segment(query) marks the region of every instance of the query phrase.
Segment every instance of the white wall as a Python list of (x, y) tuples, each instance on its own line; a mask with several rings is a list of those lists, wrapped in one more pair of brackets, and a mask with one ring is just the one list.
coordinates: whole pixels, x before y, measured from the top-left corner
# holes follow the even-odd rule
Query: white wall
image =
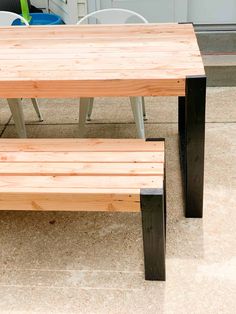
[[(138, 12), (148, 19), (149, 22), (181, 22), (188, 21), (200, 24), (207, 24), (236, 23), (236, 0), (67, 0), (67, 5), (65, 0), (49, 0), (51, 11), (62, 16), (66, 23), (75, 23), (78, 19), (80, 17), (84, 16), (87, 12), (91, 12), (100, 9), (115, 7), (133, 10)], [(38, 7), (44, 7), (48, 0), (31, 0), (34, 5)], [(80, 5), (76, 5), (78, 1)]]
[(236, 23), (236, 0), (188, 0), (188, 20), (193, 21), (200, 24), (209, 23), (215, 24), (216, 23), (220, 24), (223, 23)]
[(175, 22), (182, 21), (180, 22), (188, 21), (201, 24), (202, 23), (216, 24), (225, 23), (236, 23), (236, 0), (92, 0), (100, 3), (100, 8), (117, 7), (125, 8), (136, 11), (143, 15), (151, 22)]
[(47, 6), (48, 0), (31, 0), (31, 4), (38, 8), (42, 8), (43, 9), (47, 8)]
[(133, 10), (141, 14), (148, 19), (149, 22), (154, 22), (158, 21), (160, 22), (164, 22), (167, 20), (173, 20), (174, 18), (174, 0), (100, 0), (100, 5), (101, 9), (112, 7), (123, 8)]

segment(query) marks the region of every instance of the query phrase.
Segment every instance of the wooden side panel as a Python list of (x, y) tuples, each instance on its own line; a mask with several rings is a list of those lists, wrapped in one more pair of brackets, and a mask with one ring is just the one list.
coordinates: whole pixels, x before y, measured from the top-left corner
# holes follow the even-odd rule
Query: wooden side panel
[[(117, 78), (114, 69), (112, 73), (106, 73), (113, 78), (105, 80), (99, 79), (78, 80), (76, 77), (76, 73), (74, 74), (69, 71), (59, 71), (53, 74), (59, 77), (69, 76), (72, 79), (64, 80), (59, 80), (47, 79), (52, 74), (49, 72), (37, 72), (33, 78), (31, 72), (18, 72), (19, 77), (24, 77), (25, 79), (10, 81), (0, 81), (0, 94), (1, 98), (19, 98), (19, 94), (23, 98), (68, 98), (91, 97), (110, 97), (149, 96), (185, 96), (185, 79), (180, 78), (168, 79), (145, 79), (141, 80), (137, 79), (125, 79), (125, 71), (123, 77)], [(133, 70), (133, 76), (136, 77), (138, 73), (138, 70)], [(36, 77), (40, 75), (41, 77), (40, 82)], [(153, 78), (156, 75), (154, 71)], [(26, 79), (28, 76), (32, 79)], [(93, 76), (92, 71), (90, 76)], [(150, 75), (152, 71), (149, 71)]]
[(80, 191), (72, 193), (63, 189), (56, 192), (42, 191), (38, 190), (34, 192), (30, 192), (27, 190), (22, 189), (21, 191), (15, 192), (0, 192), (0, 210), (8, 210), (53, 211), (103, 211), (136, 212), (140, 211), (140, 190), (127, 190), (119, 193), (119, 191), (105, 190), (98, 193), (97, 189), (91, 193)]

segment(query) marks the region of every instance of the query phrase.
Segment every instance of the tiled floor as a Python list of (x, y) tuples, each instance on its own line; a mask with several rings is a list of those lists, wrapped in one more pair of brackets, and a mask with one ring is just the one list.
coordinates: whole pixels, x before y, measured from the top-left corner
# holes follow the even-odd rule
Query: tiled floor
[[(168, 211), (167, 246), (167, 282), (145, 282), (143, 275), (143, 256), (140, 214), (122, 213), (18, 212), (0, 212), (0, 313), (52, 313), (121, 314), (125, 313), (160, 314), (201, 314), (236, 313), (235, 293), (236, 289), (236, 144), (236, 88), (209, 88), (207, 107), (204, 219), (184, 219), (183, 210), (179, 163), (177, 151), (177, 100), (173, 98), (161, 98), (147, 99), (147, 111), (149, 119), (146, 125), (147, 137), (167, 137), (167, 195)], [(25, 112), (29, 137), (78, 137), (77, 117), (78, 109), (76, 100), (41, 100), (40, 105), (45, 119), (42, 124), (38, 124), (30, 102), (26, 102)], [(87, 137), (135, 137), (135, 128), (128, 99), (97, 99), (92, 122), (87, 125)], [(0, 131), (3, 137), (16, 137), (7, 105), (2, 101), (0, 105)]]

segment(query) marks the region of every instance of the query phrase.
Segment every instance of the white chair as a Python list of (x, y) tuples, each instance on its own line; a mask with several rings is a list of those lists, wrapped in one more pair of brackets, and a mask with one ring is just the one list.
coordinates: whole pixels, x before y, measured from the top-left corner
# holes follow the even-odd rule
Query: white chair
[[(114, 8), (96, 11), (91, 13), (82, 18), (76, 25), (80, 25), (88, 22), (91, 24), (97, 23), (102, 24), (124, 24), (130, 22), (132, 22), (131, 18), (134, 18), (135, 22), (148, 23), (148, 22), (144, 17), (137, 13), (129, 10)], [(137, 130), (137, 134), (139, 138), (145, 138), (144, 121), (146, 115), (144, 97), (130, 97), (130, 101), (136, 125)], [(81, 98), (80, 101), (79, 122), (80, 134), (83, 135), (86, 118), (87, 116), (87, 120), (90, 121), (92, 112), (94, 99), (92, 98)]]
[[(11, 98), (13, 99), (7, 99), (12, 115), (16, 128), (18, 135), (21, 138), (25, 138), (27, 137), (26, 133), (25, 124), (22, 106), (21, 99), (15, 99)], [(22, 23), (23, 23), (27, 26), (29, 26), (28, 22), (21, 16), (17, 14), (10, 12), (4, 11), (0, 11), (0, 26), (10, 26), (16, 19), (20, 19)], [(43, 118), (41, 113), (36, 99), (32, 98), (32, 102), (40, 122), (42, 122)]]

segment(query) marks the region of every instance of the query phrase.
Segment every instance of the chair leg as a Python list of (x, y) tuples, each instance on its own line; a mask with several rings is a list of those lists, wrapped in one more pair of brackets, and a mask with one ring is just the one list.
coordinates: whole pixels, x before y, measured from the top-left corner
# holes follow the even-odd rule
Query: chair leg
[(137, 134), (139, 138), (145, 138), (144, 122), (143, 115), (142, 102), (140, 97), (130, 97), (130, 100), (133, 113), (136, 125), (137, 133)]
[(40, 122), (44, 121), (43, 120), (43, 117), (39, 108), (38, 102), (37, 99), (33, 98), (31, 98), (31, 100), (35, 110)]
[(94, 98), (90, 98), (89, 101), (88, 109), (87, 116), (87, 121), (91, 121), (91, 116), (93, 108)]
[(145, 99), (146, 98), (142, 97), (142, 103), (143, 115), (144, 121), (147, 121), (148, 120), (146, 114)]
[(86, 119), (89, 106), (90, 100), (90, 98), (80, 98), (79, 113), (79, 133), (82, 138), (84, 136), (85, 128)]
[(16, 99), (10, 98), (12, 99), (7, 99), (12, 115), (15, 125), (17, 133), (20, 138), (27, 138), (23, 111), (21, 99)]

